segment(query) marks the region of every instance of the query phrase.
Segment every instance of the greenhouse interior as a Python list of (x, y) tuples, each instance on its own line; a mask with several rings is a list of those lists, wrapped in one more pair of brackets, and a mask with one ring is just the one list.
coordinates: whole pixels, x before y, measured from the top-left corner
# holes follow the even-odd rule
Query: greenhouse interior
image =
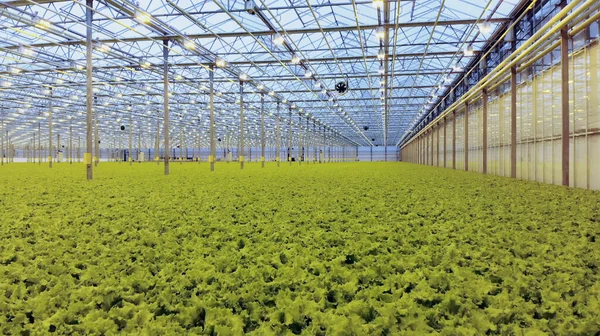
[(591, 0), (0, 0), (0, 332), (4, 335), (430, 335), (599, 336), (600, 327), (600, 1)]

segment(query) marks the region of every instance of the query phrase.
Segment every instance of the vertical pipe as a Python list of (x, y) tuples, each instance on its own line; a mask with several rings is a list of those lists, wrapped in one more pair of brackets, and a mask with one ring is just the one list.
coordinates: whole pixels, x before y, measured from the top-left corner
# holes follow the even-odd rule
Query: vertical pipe
[(488, 157), (487, 153), (488, 151), (488, 128), (487, 124), (488, 120), (488, 93), (486, 87), (482, 91), (482, 150), (482, 173), (487, 175)]
[(464, 123), (464, 169), (465, 171), (469, 171), (469, 165), (468, 167), (469, 159), (469, 106), (469, 101), (465, 102)]
[(37, 156), (36, 151), (36, 134), (37, 133), (33, 132), (33, 155), (32, 160), (34, 164), (35, 162), (35, 160)]
[(128, 160), (130, 164), (130, 167), (133, 163), (132, 154), (133, 150), (132, 145), (133, 147), (133, 140), (132, 125), (132, 117), (130, 113), (129, 124), (129, 147)]
[(49, 97), (49, 116), (48, 120), (49, 124), (49, 140), (48, 157), (49, 167), (52, 168), (52, 149), (53, 145), (52, 140), (52, 134), (53, 122), (52, 118), (53, 106), (53, 92), (52, 87), (50, 87), (49, 92), (50, 92)]
[(180, 114), (178, 119), (179, 123), (180, 135), (179, 145), (179, 149), (180, 165), (182, 165), (184, 152), (183, 153), (184, 148), (183, 133), (183, 128), (182, 123), (183, 125), (182, 115)]
[(446, 116), (444, 116), (443, 119), (443, 123), (444, 127), (443, 132), (443, 167), (446, 168), (447, 166), (447, 121)]
[(69, 159), (71, 165), (73, 162), (73, 158), (72, 139), (72, 124), (71, 122), (69, 129)]
[(303, 144), (302, 141), (302, 124), (301, 115), (299, 112), (298, 119), (298, 138), (297, 157), (298, 164), (301, 165), (302, 161), (301, 153)]
[(1, 165), (4, 165), (4, 125), (4, 117), (1, 122), (1, 127), (0, 132), (1, 138), (0, 142), (1, 150), (0, 149), (1, 154), (0, 161), (1, 161)]
[(288, 137), (289, 141), (288, 146), (288, 158), (289, 164), (291, 167), (292, 163), (292, 110), (290, 105), (289, 110), (289, 128)]
[(570, 173), (569, 170), (569, 159), (570, 154), (569, 141), (569, 83), (568, 85), (569, 77), (569, 61), (568, 26), (564, 26), (561, 30), (561, 89), (562, 130), (561, 134), (562, 152), (562, 156), (561, 160), (562, 164), (562, 186), (569, 186), (570, 183), (569, 178)]
[(42, 161), (42, 155), (41, 138), (41, 124), (42, 123), (38, 122), (38, 164), (41, 165)]
[(436, 166), (440, 167), (440, 154), (439, 156), (440, 148), (440, 123), (437, 123), (436, 126), (436, 149), (435, 158)]
[(455, 169), (456, 169), (456, 110), (453, 110), (452, 114), (453, 116), (453, 129), (452, 148), (452, 168)]
[(210, 148), (210, 153), (209, 157), (210, 167), (210, 171), (214, 171), (215, 167), (216, 155), (216, 149), (214, 121), (214, 73), (215, 69), (214, 64), (211, 64), (209, 71), (209, 82), (210, 86), (209, 101), (210, 115), (209, 120), (210, 124), (209, 126)]
[(243, 105), (244, 101), (243, 88), (243, 81), (240, 81), (240, 115), (240, 151), (238, 154), (238, 156), (240, 164), (240, 169), (244, 169), (244, 150), (245, 152), (244, 145), (244, 140), (245, 142), (244, 135), (244, 109)]
[(317, 145), (318, 143), (316, 127), (316, 122), (313, 118), (313, 132), (312, 136), (313, 144), (313, 160), (315, 164), (317, 163), (318, 159)]
[(277, 166), (280, 167), (280, 156), (281, 140), (280, 121), (280, 103), (278, 100), (277, 105), (277, 117), (276, 121), (277, 125), (276, 124), (277, 129), (277, 133), (276, 138), (277, 136), (276, 158)]
[(156, 163), (159, 164), (160, 164), (160, 124), (159, 115), (157, 115), (156, 133), (155, 142), (154, 154)]
[[(94, 130), (95, 134), (95, 142), (94, 140), (95, 148), (95, 166), (98, 166), (100, 159), (100, 142), (99, 138), (98, 121), (99, 117), (98, 112), (96, 109), (94, 112), (95, 120), (94, 124), (95, 124)], [(93, 102), (94, 106), (97, 106), (97, 96), (94, 96), (94, 98)], [(89, 75), (88, 80), (91, 81), (91, 75)], [(91, 73), (91, 67), (88, 67), (90, 70), (87, 70)], [(88, 90), (92, 90), (89, 87)], [(91, 56), (91, 51), (90, 54)]]
[(165, 149), (164, 154), (164, 174), (168, 176), (170, 172), (169, 161), (169, 154), (170, 149), (169, 138), (169, 89), (168, 66), (168, 51), (169, 53), (168, 44), (169, 40), (164, 40), (163, 43), (163, 92), (164, 114), (164, 145)]
[(264, 168), (265, 166), (265, 138), (264, 117), (264, 93), (261, 93), (261, 167)]
[(516, 179), (516, 172), (517, 150), (517, 124), (516, 120), (517, 110), (517, 70), (515, 65), (511, 69), (511, 106), (510, 113), (511, 127), (510, 134), (511, 138), (510, 151), (510, 163), (511, 177)]

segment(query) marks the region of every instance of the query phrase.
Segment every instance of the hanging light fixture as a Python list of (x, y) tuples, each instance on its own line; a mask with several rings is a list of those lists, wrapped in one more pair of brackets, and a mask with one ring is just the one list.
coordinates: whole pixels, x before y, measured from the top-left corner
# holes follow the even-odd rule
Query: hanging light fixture
[(300, 57), (297, 53), (294, 53), (291, 59), (291, 63), (294, 64), (299, 64), (301, 62), (301, 58)]
[(186, 49), (193, 50), (195, 49), (195, 42), (193, 40), (189, 39), (185, 39), (184, 44), (184, 46)]
[(381, 9), (383, 6), (384, 0), (373, 0), (373, 7), (378, 8), (376, 9)]
[(381, 26), (377, 27), (377, 28), (375, 33), (378, 38), (381, 39), (385, 38), (385, 29)]
[(150, 14), (147, 13), (140, 10), (136, 10), (135, 13), (135, 19), (139, 22), (145, 24), (150, 22), (151, 21), (151, 17)]
[(311, 78), (313, 75), (311, 71), (309, 70), (307, 70), (304, 75), (305, 78)]
[(461, 65), (457, 63), (457, 64), (453, 66), (453, 71), (456, 72), (460, 72), (464, 69), (460, 66)]
[(382, 60), (384, 60), (386, 56), (384, 52), (383, 48), (380, 48), (380, 49), (377, 55), (377, 59)]
[(482, 22), (477, 24), (479, 31), (483, 34), (489, 34), (491, 31), (491, 26), (490, 22), (486, 21)]
[(264, 90), (264, 85), (263, 84), (260, 84), (257, 86), (257, 90), (261, 91)]
[(18, 50), (19, 52), (20, 53), (27, 56), (33, 56), (34, 52), (32, 49), (24, 46), (20, 46)]
[(271, 91), (270, 90), (268, 94), (270, 95), (268, 96), (275, 96), (275, 92), (272, 90)]
[(240, 81), (247, 81), (249, 77), (248, 76), (246, 73), (241, 73), (239, 76)]
[(384, 75), (385, 74), (385, 70), (382, 64), (379, 68), (378, 72), (380, 75)]
[(220, 58), (216, 58), (215, 64), (218, 68), (222, 68), (226, 66), (226, 61), (224, 59)]
[(474, 54), (473, 48), (472, 45), (468, 45), (466, 49), (464, 51), (464, 56), (469, 57), (473, 56)]
[(273, 38), (273, 43), (277, 45), (283, 45), (285, 41), (284, 37), (281, 34), (277, 33)]

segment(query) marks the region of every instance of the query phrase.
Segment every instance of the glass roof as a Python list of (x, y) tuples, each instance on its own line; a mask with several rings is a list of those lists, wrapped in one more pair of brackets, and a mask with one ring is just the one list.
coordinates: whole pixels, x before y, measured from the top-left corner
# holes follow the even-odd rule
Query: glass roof
[[(182, 130), (188, 140), (207, 145), (209, 74), (217, 58), (227, 61), (225, 68), (214, 68), (214, 80), (217, 136), (236, 135), (239, 127), (240, 74), (247, 74), (250, 79), (243, 84), (243, 95), (250, 145), (258, 139), (262, 92), (265, 101), (267, 136), (273, 142), (278, 100), (284, 133), (291, 110), (294, 127), (302, 114), (301, 126), (306, 128), (305, 119), (310, 120), (310, 128), (329, 127), (350, 143), (362, 146), (396, 145), (429, 101), (456, 77), (485, 44), (499, 24), (508, 20), (518, 0), (255, 0), (161, 0), (123, 1), (92, 1), (93, 77), (94, 103), (102, 139), (110, 137), (131, 118), (134, 131), (153, 145), (151, 135), (163, 113), (163, 42), (167, 39), (170, 113), (175, 136)], [(0, 72), (1, 118), (12, 142), (19, 147), (27, 144), (39, 127), (46, 128), (50, 106), (53, 112), (54, 132), (65, 134), (72, 125), (74, 135), (84, 137), (86, 102), (86, 1), (9, 0), (0, 2)], [(341, 96), (334, 88), (338, 82), (347, 82), (349, 90)], [(468, 47), (474, 49), (473, 57), (463, 53)], [(42, 142), (47, 138), (47, 132), (42, 132)]]

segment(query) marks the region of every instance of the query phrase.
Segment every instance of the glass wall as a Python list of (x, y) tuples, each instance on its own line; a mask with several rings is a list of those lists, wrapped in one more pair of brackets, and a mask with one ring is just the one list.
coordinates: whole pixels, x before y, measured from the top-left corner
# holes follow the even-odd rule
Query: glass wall
[[(518, 76), (520, 80), (516, 92), (516, 178), (562, 185), (562, 102), (561, 98), (562, 84), (560, 53), (554, 52), (549, 53), (531, 68), (522, 70)], [(569, 61), (569, 182), (572, 187), (600, 190), (600, 47), (597, 40), (571, 54)], [(414, 139), (403, 147), (402, 151), (414, 152), (419, 140), (426, 142), (427, 157), (426, 164), (443, 166), (443, 153), (446, 152), (446, 167), (452, 168), (452, 157), (456, 156), (456, 169), (465, 170), (465, 153), (468, 153), (468, 171), (483, 172), (483, 104), (480, 96), (469, 102), (467, 119), (464, 105), (457, 109), (455, 126), (452, 113), (447, 114), (446, 118), (437, 120), (436, 125), (432, 127), (436, 141), (440, 129), (440, 147), (432, 147), (432, 137), (429, 131)], [(499, 85), (489, 92), (487, 115), (487, 173), (511, 177), (511, 89), (508, 81)], [(403, 156), (405, 161), (418, 162), (416, 155)], [(435, 151), (436, 162), (431, 162), (431, 150)], [(443, 127), (446, 131), (446, 146), (444, 147)], [(453, 153), (453, 140), (457, 144)]]

